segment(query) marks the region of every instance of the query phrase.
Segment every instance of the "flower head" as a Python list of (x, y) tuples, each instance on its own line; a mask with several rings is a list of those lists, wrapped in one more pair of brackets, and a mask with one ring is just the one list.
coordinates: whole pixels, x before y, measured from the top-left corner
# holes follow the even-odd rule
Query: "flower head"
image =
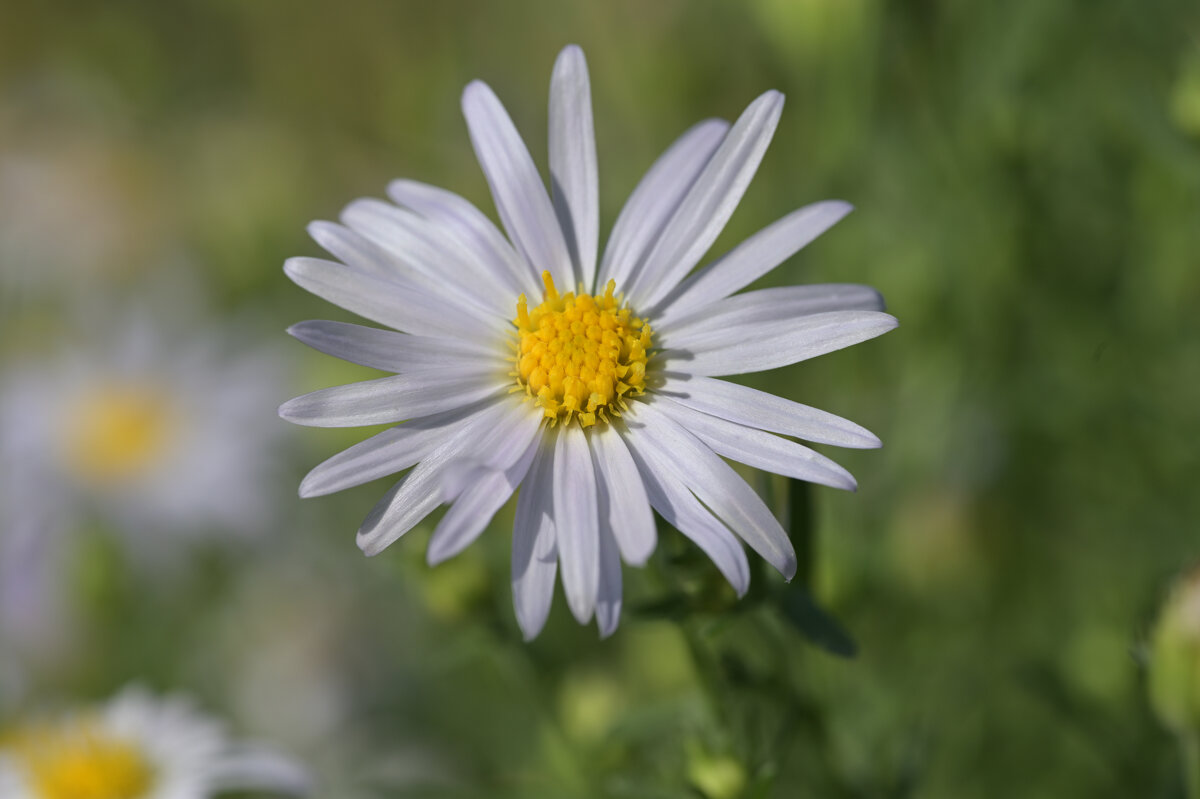
[(177, 698), (158, 699), (137, 688), (124, 691), (101, 708), (80, 710), (60, 717), (32, 720), (0, 732), (0, 794), (7, 799), (203, 799), (224, 790), (266, 790), (300, 794), (307, 790), (308, 778), (302, 769), (274, 752), (231, 741), (219, 723), (195, 711), (187, 701)]
[(19, 649), (52, 650), (65, 613), (61, 567), (72, 533), (96, 520), (124, 538), (133, 558), (161, 566), (179, 551), (178, 538), (214, 535), (242, 537), (265, 530), (271, 504), (265, 491), (273, 465), (271, 451), (281, 431), (255, 422), (271, 407), (279, 378), (278, 359), (266, 351), (230, 353), (232, 343), (190, 328), (181, 336), (136, 311), (123, 316), (116, 330), (90, 329), (91, 340), (57, 347), (45, 360), (0, 366), (0, 494), (0, 662)]
[(134, 312), (112, 330), (61, 346), (45, 360), (6, 368), (0, 398), (0, 463), (19, 464), (21, 502), (4, 508), (5, 527), (19, 527), (34, 510), (54, 506), (59, 516), (90, 512), (116, 527), (185, 533), (205, 528), (241, 534), (261, 527), (269, 505), (262, 489), (270, 472), (269, 452), (279, 432), (254, 424), (280, 381), (276, 357), (264, 351), (232, 352), (234, 340), (214, 337), (206, 331), (170, 329), (146, 315)]
[(735, 293), (782, 262), (850, 211), (847, 203), (823, 202), (797, 210), (692, 274), (732, 213), (754, 174), (779, 119), (784, 98), (773, 90), (756, 99), (734, 124), (709, 119), (686, 131), (651, 168), (626, 203), (599, 258), (598, 181), (588, 76), (583, 53), (572, 45), (557, 58), (550, 90), (550, 194), (508, 114), (487, 85), (473, 81), (462, 96), (469, 132), (507, 237), (468, 201), (447, 191), (404, 179), (390, 184), (391, 203), (358, 199), (344, 210), (340, 224), (314, 222), (309, 231), (339, 262), (295, 257), (284, 270), (301, 287), (393, 331), (325, 321), (298, 323), (289, 332), (320, 351), (396, 375), (315, 392), (283, 404), (280, 415), (299, 424), (338, 426), (399, 423), (317, 466), (300, 485), (303, 497), (325, 494), (408, 469), (359, 528), (359, 545), (373, 555), (409, 531), (443, 501), (451, 504), (428, 544), (431, 564), (452, 556), (471, 543), (518, 487), (511, 578), (518, 621), (528, 638), (538, 634), (546, 619), (559, 569), (570, 608), (581, 624), (594, 615), (604, 636), (616, 629), (621, 605), (621, 562), (642, 565), (656, 546), (652, 508), (704, 550), (740, 594), (750, 580), (743, 541), (790, 579), (797, 565), (789, 538), (759, 497), (722, 458), (842, 489), (856, 485), (846, 470), (790, 438), (851, 447), (878, 447), (878, 439), (850, 421), (718, 378), (791, 364), (880, 335), (896, 325), (873, 288), (854, 285), (818, 285)]

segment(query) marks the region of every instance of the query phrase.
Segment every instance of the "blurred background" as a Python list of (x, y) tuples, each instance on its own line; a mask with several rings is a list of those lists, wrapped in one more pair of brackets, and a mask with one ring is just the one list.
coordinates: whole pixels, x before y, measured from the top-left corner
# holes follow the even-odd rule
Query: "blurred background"
[[(746, 0), (742, 2), (303, 2), (208, 0), (110, 3), (8, 2), (0, 30), (0, 630), (0, 726), (36, 709), (106, 698), (128, 682), (191, 695), (243, 736), (272, 741), (309, 764), (329, 797), (1164, 797), (1184, 796), (1180, 748), (1152, 713), (1146, 689), (1151, 629), (1171, 582), (1200, 555), (1200, 7), (1192, 0), (1007, 0)], [(429, 523), (370, 561), (356, 549), (353, 533), (388, 481), (315, 500), (295, 498), (306, 470), (372, 431), (289, 429), (274, 407), (294, 394), (375, 375), (292, 342), (283, 329), (302, 318), (354, 319), (291, 285), (279, 268), (289, 255), (322, 255), (304, 228), (401, 176), (449, 187), (493, 214), (458, 108), (463, 85), (481, 77), (499, 93), (544, 171), (549, 70), (561, 46), (582, 44), (591, 67), (605, 232), (643, 171), (682, 130), (705, 116), (732, 118), (768, 87), (788, 96), (781, 124), (759, 173), (713, 254), (802, 205), (829, 197), (850, 200), (858, 210), (762, 283), (853, 282), (878, 286), (902, 326), (882, 339), (747, 381), (860, 422), (884, 439), (882, 451), (828, 451), (859, 478), (857, 494), (764, 484), (805, 540), (808, 591), (841, 625), (796, 622), (795, 593), (761, 571), (762, 592), (734, 604), (712, 566), (665, 528), (653, 564), (626, 572), (626, 616), (610, 641), (576, 625), (559, 596), (546, 631), (523, 644), (509, 600), (510, 506), (466, 553), (432, 570), (423, 563)], [(135, 427), (119, 445), (95, 432)]]

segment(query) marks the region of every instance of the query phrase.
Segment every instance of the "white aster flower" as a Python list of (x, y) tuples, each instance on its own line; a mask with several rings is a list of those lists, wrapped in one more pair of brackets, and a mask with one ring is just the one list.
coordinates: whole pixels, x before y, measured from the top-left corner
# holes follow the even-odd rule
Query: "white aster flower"
[(60, 347), (43, 359), (0, 367), (0, 505), (0, 662), (20, 648), (32, 652), (54, 650), (64, 622), (61, 565), (72, 533), (95, 519), (122, 536), (132, 557), (159, 566), (177, 561), (179, 539), (212, 536), (243, 538), (269, 530), (271, 503), (267, 490), (274, 465), (272, 451), (283, 431), (260, 421), (276, 403), (281, 382), (277, 354), (267, 349), (231, 352), (232, 343), (205, 330), (169, 331), (136, 313), (113, 333), (93, 331), (93, 340)]
[(138, 688), (128, 688), (102, 707), (84, 709), (62, 716), (32, 719), (7, 729), (0, 728), (0, 795), (6, 799), (204, 799), (228, 790), (260, 790), (293, 794), (307, 793), (310, 779), (300, 766), (268, 748), (232, 741), (221, 723), (196, 711), (185, 698), (156, 698)]
[(468, 201), (445, 190), (403, 179), (389, 185), (393, 205), (367, 198), (348, 205), (339, 224), (315, 222), (309, 232), (342, 263), (309, 258), (290, 259), (284, 270), (298, 285), (348, 310), (401, 332), (323, 321), (299, 323), (289, 332), (320, 351), (396, 375), (318, 391), (283, 404), (280, 415), (295, 423), (334, 427), (403, 422), (323, 462), (302, 481), (301, 496), (320, 496), (410, 468), (366, 518), (357, 537), (366, 554), (377, 554), (445, 501), (452, 504), (432, 534), (427, 559), (435, 564), (466, 548), (519, 486), (513, 535), (512, 584), (518, 623), (529, 638), (545, 623), (559, 567), (570, 610), (582, 624), (595, 614), (602, 636), (616, 629), (621, 605), (621, 561), (641, 566), (656, 546), (652, 508), (704, 550), (740, 594), (749, 586), (744, 541), (789, 579), (797, 567), (790, 539), (758, 495), (723, 459), (846, 490), (856, 485), (844, 468), (790, 438), (849, 447), (879, 447), (876, 436), (836, 416), (717, 378), (785, 366), (880, 335), (896, 325), (873, 288), (854, 285), (815, 285), (734, 293), (777, 266), (850, 211), (844, 202), (822, 202), (799, 209), (689, 276), (730, 216), (755, 172), (779, 119), (784, 98), (773, 90), (756, 99), (734, 124), (709, 119), (686, 131), (650, 169), (623, 208), (599, 259), (598, 184), (589, 84), (584, 55), (573, 45), (559, 55), (549, 91), (551, 195), (505, 109), (487, 85), (473, 81), (461, 101), (473, 144), (508, 238)]
[(204, 529), (241, 535), (262, 527), (271, 506), (263, 491), (270, 474), (272, 445), (281, 432), (255, 422), (282, 381), (274, 352), (233, 349), (235, 340), (200, 329), (174, 330), (136, 312), (112, 331), (91, 332), (92, 340), (67, 344), (44, 359), (8, 366), (0, 394), (0, 463), (9, 463), (22, 482), (23, 500), (12, 504), (2, 517), (9, 523), (52, 506), (61, 512), (96, 514), (118, 527), (190, 534)]

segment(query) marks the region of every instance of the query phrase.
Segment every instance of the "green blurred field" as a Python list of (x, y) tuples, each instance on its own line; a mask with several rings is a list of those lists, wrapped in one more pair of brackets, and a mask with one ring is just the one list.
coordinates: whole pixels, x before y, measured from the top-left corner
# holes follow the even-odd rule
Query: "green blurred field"
[[(768, 87), (788, 96), (782, 123), (759, 174), (714, 254), (809, 201), (844, 198), (858, 209), (766, 282), (865, 282), (880, 288), (901, 328), (872, 343), (754, 378), (753, 384), (856, 420), (884, 439), (882, 451), (828, 451), (859, 478), (856, 495), (814, 488), (816, 535), (811, 589), (857, 639), (857, 659), (835, 659), (755, 609), (665, 614), (651, 607), (669, 586), (679, 535), (664, 532), (659, 563), (642, 575), (627, 569), (627, 615), (613, 640), (576, 627), (559, 596), (543, 636), (523, 645), (512, 617), (508, 580), (510, 508), (469, 552), (433, 571), (424, 566), (425, 525), (372, 561), (357, 552), (353, 531), (387, 482), (301, 503), (293, 489), (308, 468), (363, 435), (356, 431), (290, 430), (277, 497), (278, 533), (252, 550), (201, 545), (179, 579), (154, 581), (132, 569), (102, 529), (83, 534), (64, 590), (87, 619), (71, 660), (38, 668), (31, 699), (105, 696), (129, 680), (195, 693), (245, 732), (279, 740), (313, 764), (334, 797), (915, 797), (933, 799), (1184, 796), (1175, 742), (1150, 715), (1144, 689), (1146, 635), (1171, 577), (1200, 556), (1200, 8), (1192, 1), (749, 0), (745, 2), (467, 3), (176, 0), (166, 3), (12, 3), (0, 25), (0, 164), (26, 158), (55, 165), (68, 187), (61, 200), (1, 192), (0, 231), (21, 219), (22, 250), (4, 253), (0, 365), (37, 354), (83, 299), (137, 295), (171, 269), (187, 273), (213, 297), (210, 325), (243, 324), (296, 360), (281, 397), (372, 375), (285, 341), (284, 327), (305, 318), (352, 318), (295, 288), (279, 269), (287, 256), (321, 254), (303, 228), (402, 175), (449, 187), (493, 212), (457, 107), (463, 85), (480, 77), (498, 91), (544, 170), (547, 84), (555, 53), (570, 41), (584, 47), (592, 74), (605, 232), (643, 171), (676, 135), (704, 116), (732, 118)], [(709, 567), (688, 560), (688, 584), (727, 607)]]

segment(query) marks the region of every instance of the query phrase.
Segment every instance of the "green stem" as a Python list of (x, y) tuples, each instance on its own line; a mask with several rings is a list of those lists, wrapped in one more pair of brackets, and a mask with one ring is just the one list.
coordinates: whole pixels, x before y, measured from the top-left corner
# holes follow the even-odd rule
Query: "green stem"
[(1186, 794), (1191, 799), (1200, 799), (1200, 733), (1186, 733), (1180, 736), (1180, 742), (1182, 749)]

